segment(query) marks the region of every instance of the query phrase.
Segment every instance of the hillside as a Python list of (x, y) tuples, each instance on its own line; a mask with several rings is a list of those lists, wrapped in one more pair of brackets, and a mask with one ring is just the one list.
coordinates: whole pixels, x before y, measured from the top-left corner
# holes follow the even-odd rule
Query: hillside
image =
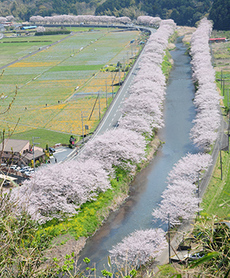
[(4, 16), (11, 15), (24, 21), (29, 19), (32, 15), (50, 16), (56, 14), (89, 14), (104, 15), (127, 16), (133, 19), (137, 18), (140, 15), (146, 14), (152, 16), (158, 16), (164, 19), (172, 18), (179, 25), (194, 26), (197, 21), (201, 19), (201, 17), (208, 13), (212, 3), (212, 0), (196, 0), (192, 1), (186, 0), (114, 0), (48, 0), (50, 1), (34, 0), (30, 1), (26, 0), (17, 0), (13, 1), (9, 0), (4, 1), (0, 0), (0, 16)]
[(56, 14), (75, 14), (73, 15), (82, 14), (94, 14), (95, 10), (97, 6), (104, 2), (104, 0), (50, 0), (46, 1), (40, 0), (14, 0), (16, 1), (6, 0), (7, 1), (0, 0), (0, 16), (4, 16), (11, 15), (22, 20), (29, 20), (30, 17), (34, 15), (49, 16)]
[(193, 26), (199, 20), (207, 13), (208, 13), (211, 6), (212, 1), (208, 0), (195, 1), (183, 0), (127, 0), (106, 0), (104, 3), (97, 7), (96, 14), (103, 14), (120, 16), (124, 14), (127, 16), (133, 17), (135, 10), (137, 14), (141, 12), (147, 14), (151, 16), (158, 16), (163, 19), (172, 18), (178, 25), (182, 25)]
[(214, 29), (219, 30), (230, 30), (230, 24), (229, 26), (230, 18), (230, 0), (215, 0), (212, 6), (212, 8), (210, 12), (210, 19), (213, 20), (214, 24)]
[(132, 19), (136, 19), (139, 15), (147, 15), (164, 19), (172, 18), (177, 25), (186, 26), (194, 26), (203, 17), (209, 15), (209, 19), (213, 20), (214, 24), (214, 29), (221, 30), (229, 30), (230, 10), (230, 0), (196, 0), (192, 1), (186, 0), (50, 0), (46, 1), (40, 0), (17, 0), (13, 1), (9, 0), (0, 0), (0, 16), (12, 15), (17, 19), (28, 21), (30, 17), (34, 15), (49, 16), (56, 14), (71, 14), (75, 15), (80, 14), (111, 15), (119, 17), (122, 16), (127, 16)]

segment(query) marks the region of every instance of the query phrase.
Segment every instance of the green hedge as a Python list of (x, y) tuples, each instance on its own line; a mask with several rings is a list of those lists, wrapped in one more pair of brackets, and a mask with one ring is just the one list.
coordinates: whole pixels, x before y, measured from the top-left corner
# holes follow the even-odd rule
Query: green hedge
[(68, 30), (57, 30), (55, 31), (51, 31), (37, 32), (36, 31), (35, 36), (52, 35), (63, 34), (69, 34), (72, 32)]

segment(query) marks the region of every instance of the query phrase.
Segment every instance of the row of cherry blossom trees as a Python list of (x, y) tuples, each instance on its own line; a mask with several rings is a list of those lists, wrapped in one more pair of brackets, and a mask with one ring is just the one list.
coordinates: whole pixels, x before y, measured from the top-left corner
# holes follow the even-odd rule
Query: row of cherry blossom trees
[(191, 40), (191, 48), (190, 53), (192, 57), (192, 61), (191, 61), (193, 72), (193, 77), (194, 81), (197, 86), (197, 90), (195, 94), (194, 104), (196, 108), (197, 112), (196, 117), (194, 120), (194, 125), (191, 131), (191, 137), (193, 141), (200, 149), (205, 151), (210, 149), (210, 146), (214, 143), (218, 136), (218, 129), (220, 125), (220, 118), (219, 105), (220, 97), (216, 87), (215, 80), (215, 71), (212, 66), (212, 64), (209, 43), (209, 39), (212, 29), (212, 23), (205, 18), (201, 20), (201, 21), (197, 29), (193, 34)]
[[(196, 31), (193, 35), (191, 45), (191, 50), (194, 82), (198, 88), (194, 102), (197, 110), (197, 114), (193, 124), (195, 124), (191, 131), (191, 135), (195, 144), (203, 150), (207, 150), (217, 137), (217, 130), (220, 124), (219, 105), (220, 98), (217, 92), (215, 84), (215, 74), (211, 64), (211, 58), (208, 43), (211, 30), (211, 24), (207, 19), (203, 19)], [(162, 194), (162, 200), (158, 207), (154, 209), (152, 214), (155, 222), (158, 219), (164, 222), (168, 221), (169, 216), (171, 226), (182, 224), (182, 220), (190, 219), (194, 214), (200, 210), (199, 206), (198, 189), (196, 183), (198, 183), (204, 173), (212, 163), (212, 159), (211, 155), (204, 153), (192, 154), (188, 153), (185, 157), (181, 158), (174, 166), (168, 176), (167, 181), (168, 185), (166, 189)], [(127, 260), (137, 264), (137, 258), (134, 254), (141, 254), (139, 262), (145, 263), (153, 256), (145, 245), (145, 231), (140, 231), (140, 235), (135, 232), (114, 247), (110, 252), (113, 259), (122, 260)], [(138, 237), (144, 238), (143, 249), (138, 245)], [(142, 24), (150, 25), (147, 18), (143, 18)], [(160, 58), (155, 50), (155, 62)], [(156, 249), (152, 247), (153, 253)], [(143, 88), (146, 86), (143, 81)]]
[[(191, 40), (191, 50), (193, 75), (193, 79), (197, 89), (195, 96), (194, 102), (197, 112), (196, 116), (193, 122), (194, 125), (190, 133), (194, 143), (203, 151), (207, 151), (217, 138), (217, 133), (220, 122), (219, 103), (220, 97), (216, 89), (215, 80), (215, 73), (211, 63), (211, 57), (208, 43), (212, 28), (212, 23), (205, 18), (201, 20), (197, 29), (193, 34)], [(188, 219), (193, 216), (195, 212), (199, 211), (198, 204), (200, 201), (197, 197), (196, 191), (197, 187), (194, 183), (198, 181), (200, 175), (209, 167), (212, 162), (211, 156), (204, 153), (197, 154), (189, 154), (178, 162), (168, 176), (168, 186), (162, 195), (162, 200), (158, 208), (154, 209), (153, 214), (154, 217), (166, 222), (170, 213), (170, 221), (172, 225), (180, 224), (182, 219)]]
[(174, 32), (175, 24), (169, 24), (162, 24), (156, 33), (152, 34), (149, 39), (140, 63), (138, 72), (129, 91), (130, 95), (123, 103), (122, 116), (119, 122), (119, 128), (105, 133), (97, 137), (92, 141), (88, 143), (82, 155), (83, 160), (92, 157), (100, 160), (106, 170), (109, 170), (111, 174), (114, 166), (118, 166), (130, 171), (134, 170), (137, 163), (144, 159), (146, 143), (144, 136), (148, 137), (152, 136), (154, 129), (163, 127), (162, 112), (162, 104), (165, 93), (165, 77), (161, 70), (161, 64), (163, 60), (164, 52), (168, 42), (168, 37)]
[[(14, 196), (18, 199), (21, 204), (27, 203), (29, 213), (32, 214), (33, 218), (45, 221), (50, 218), (60, 216), (64, 213), (75, 213), (77, 208), (83, 203), (96, 197), (98, 193), (104, 191), (110, 187), (108, 180), (114, 174), (114, 167), (121, 167), (126, 170), (133, 171), (138, 163), (145, 159), (145, 150), (147, 142), (144, 135), (147, 130), (141, 130), (142, 122), (142, 115), (148, 126), (148, 132), (151, 134), (153, 128), (162, 126), (161, 111), (162, 101), (164, 93), (165, 79), (162, 73), (160, 73), (160, 58), (155, 64), (151, 47), (153, 47), (158, 51), (158, 55), (165, 55), (163, 50), (166, 46), (168, 37), (173, 31), (173, 26), (162, 25), (153, 37), (152, 35), (146, 48), (140, 70), (131, 89), (132, 93), (124, 108), (124, 118), (128, 119), (128, 113), (132, 116), (140, 115), (139, 126), (135, 131), (132, 125), (129, 129), (121, 126), (114, 130), (108, 131), (97, 137), (86, 145), (85, 149), (78, 161), (72, 161), (68, 163), (47, 166), (38, 170), (29, 181), (25, 182), (21, 187), (14, 191)], [(145, 80), (148, 85), (142, 92), (141, 80)], [(143, 93), (143, 102), (137, 101)], [(146, 65), (147, 71), (144, 69), (145, 65), (144, 60), (149, 61)], [(132, 109), (137, 113), (132, 115)], [(138, 91), (136, 94), (133, 89)], [(158, 42), (156, 46), (154, 41)]]
[(143, 16), (139, 16), (137, 19), (137, 24), (142, 25), (155, 26), (159, 26), (161, 21), (161, 18), (159, 17)]
[(165, 77), (161, 70), (161, 66), (167, 45), (169, 36), (174, 32), (175, 27), (175, 23), (171, 21), (161, 21), (159, 29), (151, 35), (146, 46), (139, 65), (139, 70), (129, 90), (130, 95), (124, 102), (122, 112), (122, 116), (119, 122), (119, 126), (128, 130), (132, 130), (148, 137), (152, 137), (154, 129), (158, 129), (163, 127), (162, 108), (165, 95)]
[(12, 15), (11, 15), (4, 17), (0, 17), (0, 23), (3, 23), (7, 22), (12, 21), (14, 20), (14, 16)]
[(131, 23), (131, 22), (130, 18), (126, 17), (105, 16), (84, 15), (55, 15), (53, 16), (44, 16), (46, 17), (38, 16), (34, 16), (30, 17), (30, 22), (34, 23), (35, 24), (78, 24), (83, 23), (88, 24), (86, 23), (97, 24), (126, 24)]
[[(151, 35), (145, 48), (140, 64), (140, 69), (129, 90), (130, 96), (124, 103), (122, 111), (122, 117), (119, 122), (119, 127), (134, 131), (145, 136), (147, 138), (152, 136), (155, 129), (159, 129), (164, 125), (162, 117), (162, 107), (165, 94), (165, 77), (162, 72), (161, 66), (167, 45), (169, 36), (173, 34), (176, 24), (171, 20), (169, 21), (161, 21), (159, 29)], [(147, 230), (141, 230), (133, 232), (116, 245), (109, 251), (113, 262), (120, 263), (128, 262), (134, 266), (141, 265), (158, 256), (166, 246), (165, 232), (161, 229), (151, 229)], [(148, 21), (146, 20), (145, 24), (149, 25)], [(150, 23), (151, 19), (152, 18), (148, 17)]]

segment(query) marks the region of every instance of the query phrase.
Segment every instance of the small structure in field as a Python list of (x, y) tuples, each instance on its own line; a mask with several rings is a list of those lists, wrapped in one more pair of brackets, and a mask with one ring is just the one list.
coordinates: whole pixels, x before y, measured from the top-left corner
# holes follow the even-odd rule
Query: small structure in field
[(219, 42), (226, 42), (227, 41), (226, 38), (210, 38), (209, 41), (210, 43)]

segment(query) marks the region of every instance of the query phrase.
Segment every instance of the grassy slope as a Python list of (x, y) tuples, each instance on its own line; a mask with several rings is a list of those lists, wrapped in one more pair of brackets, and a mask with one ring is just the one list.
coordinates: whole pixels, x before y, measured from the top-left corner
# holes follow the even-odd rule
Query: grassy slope
[(222, 152), (222, 159), (223, 165), (222, 163), (223, 174), (223, 178), (221, 181), (221, 173), (220, 160), (218, 159), (215, 170), (214, 171), (213, 176), (205, 195), (203, 199), (202, 206), (204, 210), (204, 212), (209, 214), (212, 215), (216, 215), (221, 218), (223, 218), (230, 217), (230, 157), (229, 153), (225, 152)]
[[(214, 214), (221, 218), (230, 218), (230, 153), (222, 151), (222, 162), (223, 178), (221, 181), (221, 177), (220, 156), (217, 162), (211, 181), (207, 190), (203, 198), (202, 207), (204, 208), (203, 213)], [(221, 69), (224, 78), (229, 79), (230, 77), (230, 68), (229, 64), (230, 56), (230, 42), (224, 43), (212, 44), (212, 50), (214, 57), (214, 66), (216, 71), (217, 85), (221, 92), (222, 97), (224, 94), (223, 105), (225, 107), (223, 110), (223, 115), (226, 115), (226, 111), (228, 106), (228, 101), (227, 92), (230, 88), (230, 80), (225, 82), (225, 91), (223, 95), (223, 87), (221, 90), (220, 76), (221, 78)], [(224, 33), (215, 31), (212, 36), (215, 37), (222, 37)], [(230, 37), (230, 32), (225, 32), (224, 35), (226, 37)], [(226, 116), (223, 117), (227, 120)]]
[(25, 132), (14, 134), (13, 134), (11, 138), (13, 139), (26, 140), (30, 140), (30, 144), (32, 145), (32, 137), (41, 137), (38, 139), (35, 141), (39, 143), (39, 147), (45, 148), (47, 143), (49, 146), (53, 146), (57, 143), (68, 144), (69, 142), (70, 135), (68, 134), (60, 133), (52, 131), (50, 131), (46, 129), (33, 129)]

